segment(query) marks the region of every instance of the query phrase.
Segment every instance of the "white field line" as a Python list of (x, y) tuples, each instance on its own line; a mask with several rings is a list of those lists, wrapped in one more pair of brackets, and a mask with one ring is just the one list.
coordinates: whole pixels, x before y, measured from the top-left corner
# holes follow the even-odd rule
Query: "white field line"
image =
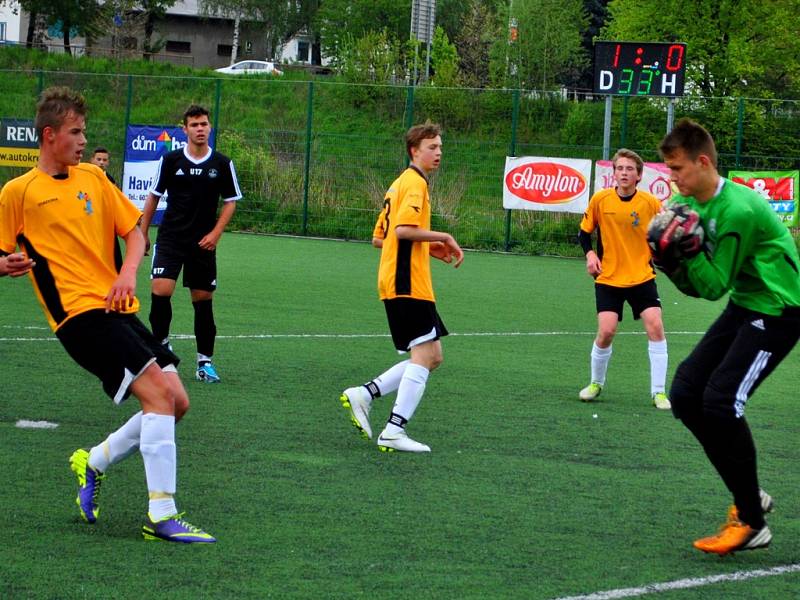
[(766, 569), (760, 569), (748, 571), (741, 571), (730, 573), (703, 577), (682, 579), (669, 582), (650, 584), (644, 586), (632, 588), (624, 588), (575, 596), (562, 597), (555, 600), (610, 600), (643, 596), (649, 594), (706, 586), (722, 582), (736, 582), (791, 573), (800, 572), (800, 564), (790, 564)]
[[(295, 334), (288, 333), (280, 334), (262, 333), (264, 334), (216, 335), (216, 340), (227, 339), (239, 340), (254, 339), (342, 339), (365, 338), (388, 338), (390, 334), (363, 334), (355, 333), (351, 334), (319, 333)], [(449, 333), (453, 337), (535, 337), (558, 336), (596, 336), (596, 331), (551, 331), (549, 332), (477, 332)], [(48, 335), (36, 337), (0, 337), (0, 342), (23, 342), (56, 341), (56, 337)], [(698, 336), (704, 333), (700, 331), (674, 331), (666, 332), (666, 336), (681, 335)], [(184, 334), (171, 334), (170, 339), (194, 339), (194, 335)], [(645, 332), (619, 332), (615, 335), (645, 335)]]
[(57, 423), (42, 420), (36, 421), (22, 419), (15, 422), (15, 426), (18, 428), (27, 429), (55, 429), (60, 425)]

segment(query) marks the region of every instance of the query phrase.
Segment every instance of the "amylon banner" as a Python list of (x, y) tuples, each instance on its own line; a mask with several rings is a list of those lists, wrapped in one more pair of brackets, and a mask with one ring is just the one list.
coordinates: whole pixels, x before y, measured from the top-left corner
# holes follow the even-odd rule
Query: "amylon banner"
[(551, 158), (543, 157), (507, 157), (503, 182), (503, 207), (507, 209), (518, 209), (562, 212), (583, 213), (588, 205), (591, 173), (591, 161), (586, 159)]
[[(188, 142), (186, 135), (181, 127), (171, 126), (129, 125), (127, 129), (123, 173), (122, 190), (135, 205), (142, 209), (147, 198), (149, 189), (154, 185), (159, 159), (167, 153), (185, 147)], [(165, 194), (159, 201), (153, 223), (158, 224), (165, 209), (167, 195)], [(214, 146), (214, 130), (209, 134), (209, 145)]]
[[(637, 188), (650, 193), (663, 203), (671, 198), (673, 192), (670, 180), (670, 169), (663, 163), (651, 163), (645, 162), (641, 180), (637, 185)], [(608, 160), (600, 160), (595, 163), (594, 193), (615, 186), (613, 175), (613, 163)]]
[(10, 166), (33, 167), (37, 164), (39, 153), (38, 139), (33, 120), (13, 119), (2, 118), (0, 122), (0, 166)]
[(760, 172), (742, 171), (729, 171), (728, 176), (732, 181), (752, 188), (765, 198), (782, 221), (790, 228), (798, 225), (798, 205), (796, 196), (800, 177), (800, 171), (793, 170), (791, 171), (764, 171)]

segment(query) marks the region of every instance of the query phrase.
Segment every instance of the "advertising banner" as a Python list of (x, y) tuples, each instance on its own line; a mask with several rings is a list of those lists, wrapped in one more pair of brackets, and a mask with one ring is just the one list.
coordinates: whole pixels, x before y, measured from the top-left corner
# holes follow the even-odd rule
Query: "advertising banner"
[(33, 120), (10, 119), (2, 118), (0, 122), (0, 166), (8, 166), (33, 167), (37, 164), (39, 153), (38, 139)]
[(503, 208), (514, 209), (583, 213), (588, 205), (590, 191), (591, 161), (586, 159), (551, 158), (543, 157), (507, 157), (503, 182)]
[[(180, 126), (168, 126), (130, 125), (127, 129), (123, 172), (122, 191), (141, 211), (148, 195), (148, 191), (155, 181), (158, 162), (161, 157), (174, 150), (181, 149), (188, 144), (186, 135)], [(166, 193), (159, 201), (153, 223), (158, 225), (166, 205)], [(213, 129), (209, 136), (209, 145), (214, 146), (214, 134)]]
[(796, 197), (800, 175), (800, 171), (793, 170), (791, 171), (764, 171), (760, 172), (738, 171), (730, 171), (728, 176), (732, 181), (752, 188), (765, 198), (782, 221), (789, 227), (794, 227), (798, 225), (798, 205)]
[[(651, 163), (645, 162), (641, 181), (637, 184), (637, 188), (650, 193), (663, 203), (672, 197), (672, 188), (670, 182), (670, 170), (662, 163)], [(595, 163), (595, 170), (594, 193), (602, 189), (614, 187), (613, 172), (613, 163), (608, 160), (600, 160)]]

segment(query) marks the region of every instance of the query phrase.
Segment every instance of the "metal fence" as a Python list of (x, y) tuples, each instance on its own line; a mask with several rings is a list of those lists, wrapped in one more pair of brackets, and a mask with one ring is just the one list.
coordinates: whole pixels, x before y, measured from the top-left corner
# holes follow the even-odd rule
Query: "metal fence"
[[(217, 149), (233, 158), (244, 194), (231, 227), (238, 230), (368, 240), (387, 187), (406, 165), (402, 134), (412, 124), (429, 119), (444, 125), (443, 164), (432, 180), (433, 227), (451, 231), (464, 246), (536, 254), (579, 255), (575, 241), (580, 215), (532, 211), (505, 211), (502, 207), (502, 177), (506, 155), (602, 159), (604, 101), (586, 95), (517, 90), (487, 90), (343, 84), (329, 81), (255, 77), (171, 77), (32, 71), (1, 71), (0, 118), (32, 118), (38, 93), (50, 85), (67, 85), (84, 93), (89, 102), (88, 146), (103, 145), (112, 151), (111, 173), (120, 181), (127, 124), (175, 125), (190, 102), (208, 105), (217, 135)], [(675, 100), (674, 117), (691, 116), (710, 128), (720, 149), (720, 169), (797, 169), (800, 161), (795, 140), (800, 136), (800, 106), (797, 101), (694, 97)], [(656, 146), (667, 129), (667, 100), (656, 98), (614, 98), (611, 147), (630, 147), (647, 160), (657, 161)], [(0, 167), (0, 184), (22, 171), (16, 168)]]

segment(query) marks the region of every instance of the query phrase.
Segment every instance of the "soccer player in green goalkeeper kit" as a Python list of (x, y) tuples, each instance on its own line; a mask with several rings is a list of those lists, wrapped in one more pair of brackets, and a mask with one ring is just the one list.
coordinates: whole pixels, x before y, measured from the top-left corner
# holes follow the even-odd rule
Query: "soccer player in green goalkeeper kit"
[[(663, 246), (654, 248), (654, 259), (682, 292), (714, 301), (729, 293), (727, 306), (675, 373), (670, 393), (674, 413), (698, 440), (734, 498), (725, 523), (717, 534), (696, 540), (693, 545), (701, 551), (722, 555), (737, 551), (767, 547), (773, 538), (763, 515), (772, 509), (772, 498), (759, 487), (755, 444), (745, 417), (746, 404), (753, 393), (791, 351), (800, 337), (800, 261), (794, 239), (761, 195), (718, 175), (717, 154), (713, 138), (702, 126), (688, 119), (681, 119), (658, 147), (679, 192), (672, 201), (699, 215), (699, 227), (685, 234), (691, 239), (670, 235)], [(650, 243), (670, 227), (662, 220), (651, 225)]]

